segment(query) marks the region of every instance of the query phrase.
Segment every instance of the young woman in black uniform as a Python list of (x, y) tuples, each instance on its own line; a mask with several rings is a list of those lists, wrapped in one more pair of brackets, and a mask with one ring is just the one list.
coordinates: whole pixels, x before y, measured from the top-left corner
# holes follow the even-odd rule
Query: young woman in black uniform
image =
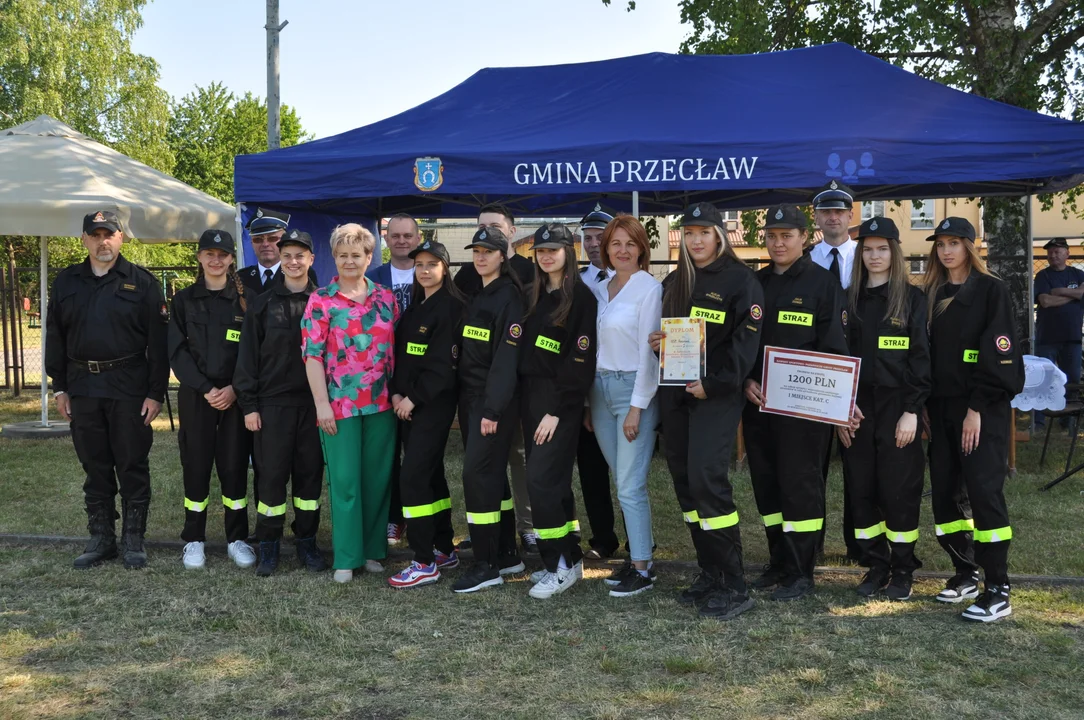
[(244, 287), (234, 269), (235, 246), (233, 237), (226, 231), (210, 230), (203, 233), (198, 243), (199, 272), (195, 283), (174, 295), (168, 333), (169, 364), (181, 385), (178, 391), (179, 434), (178, 440), (183, 470), (185, 521), (181, 537), (186, 543), (182, 557), (186, 569), (203, 568), (207, 510), (210, 503), (210, 477), (213, 466), (220, 480), (229, 557), (240, 567), (249, 568), (257, 562), (254, 551), (244, 542), (248, 534), (247, 497), (248, 463), (252, 444), (232, 385), (246, 306)]
[[(929, 305), (933, 387), (928, 406), (931, 433), (929, 457), (935, 527), (939, 542), (952, 559), (956, 572), (935, 599), (952, 604), (978, 598), (963, 614), (964, 619), (989, 623), (1011, 614), (1007, 556), (1012, 533), (1002, 486), (1007, 475), (1011, 422), (1010, 401), (1023, 389), (1024, 375), (1008, 288), (987, 269), (974, 244), (975, 230), (967, 219), (951, 217), (941, 222), (928, 239), (934, 242), (925, 279)], [(978, 567), (984, 570), (986, 590), (980, 595), (978, 589)]]
[(412, 300), (396, 327), (396, 367), (392, 382), (392, 402), (399, 420), (404, 453), (400, 477), (400, 495), (408, 530), (407, 537), (415, 556), (411, 564), (387, 580), (393, 588), (407, 588), (438, 582), (441, 569), (455, 568), (460, 564), (454, 548), (450, 496), (444, 469), (445, 448), (458, 401), (457, 368), (466, 299), (452, 281), (448, 251), (441, 243), (427, 240), (408, 254), (415, 264)]
[(523, 291), (509, 260), (509, 242), (498, 228), (486, 227), (478, 230), (467, 248), (473, 250), (473, 266), (481, 280), (482, 288), (469, 302), (460, 338), (458, 375), (459, 385), (458, 419), (465, 447), (463, 470), (464, 497), (469, 534), (472, 540), (475, 564), (454, 583), (453, 590), (458, 593), (467, 593), (502, 584), (504, 575), (523, 572), (524, 566), (516, 551), (515, 519), (507, 472), (507, 461), (519, 418), (517, 375), (518, 352), (523, 331)]
[(534, 528), (539, 537), (539, 549), (546, 571), (530, 589), (530, 596), (542, 600), (569, 589), (582, 575), (582, 554), (571, 486), (573, 465), (588, 392), (593, 381), (596, 361), (597, 299), (582, 281), (577, 267), (572, 233), (561, 223), (540, 226), (534, 236), (536, 277), (523, 330), (523, 341), (519, 359), (519, 375), (522, 386), (521, 412), (527, 457), (526, 471)]
[(850, 355), (863, 358), (856, 403), (865, 417), (857, 431), (842, 427), (836, 429), (844, 449), (843, 460), (855, 527), (854, 535), (861, 554), (860, 564), (870, 568), (856, 590), (868, 598), (883, 590), (890, 601), (910, 598), (913, 572), (922, 565), (914, 554), (926, 464), (917, 423), (931, 388), (926, 298), (920, 289), (910, 283), (896, 227), (892, 220), (875, 216), (861, 225), (848, 295)]
[[(753, 272), (739, 259), (726, 241), (722, 215), (711, 203), (699, 203), (687, 208), (681, 222), (683, 237), (678, 268), (663, 280), (663, 317), (703, 318), (706, 332), (706, 376), (685, 386), (666, 386), (659, 389), (661, 419), (667, 459), (681, 509), (695, 549), (700, 572), (693, 584), (678, 596), (679, 603), (697, 605), (701, 616), (727, 620), (753, 607), (745, 579), (738, 516), (728, 475), (729, 465), (745, 401), (744, 382), (756, 359), (760, 344), (760, 328), (763, 315), (763, 292)], [(651, 343), (657, 351), (666, 334), (661, 331), (651, 335)]]

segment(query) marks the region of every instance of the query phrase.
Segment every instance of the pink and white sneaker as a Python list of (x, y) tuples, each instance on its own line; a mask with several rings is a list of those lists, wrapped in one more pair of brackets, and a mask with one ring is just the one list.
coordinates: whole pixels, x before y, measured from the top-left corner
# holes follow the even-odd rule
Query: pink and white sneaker
[(434, 555), (436, 567), (440, 570), (449, 570), (459, 567), (460, 561), (457, 553), (454, 549), (450, 554), (446, 554), (438, 550), (434, 549)]
[(388, 579), (389, 586), (399, 589), (417, 587), (438, 582), (440, 578), (440, 573), (436, 563), (426, 566), (413, 561), (408, 567)]

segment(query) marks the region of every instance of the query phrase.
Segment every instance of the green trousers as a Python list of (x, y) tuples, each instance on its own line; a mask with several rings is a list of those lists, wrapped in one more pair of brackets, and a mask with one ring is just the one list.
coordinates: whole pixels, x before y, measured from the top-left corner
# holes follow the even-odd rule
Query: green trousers
[(390, 481), (395, 439), (396, 418), (392, 410), (336, 421), (337, 433), (333, 436), (320, 432), (328, 479), (335, 569), (353, 569), (363, 566), (368, 559), (381, 560), (387, 557), (387, 522), (390, 498)]

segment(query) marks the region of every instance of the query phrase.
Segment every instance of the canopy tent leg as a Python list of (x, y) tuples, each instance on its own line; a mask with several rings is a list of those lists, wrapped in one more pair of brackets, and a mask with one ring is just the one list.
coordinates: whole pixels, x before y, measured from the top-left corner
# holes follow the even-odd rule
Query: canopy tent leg
[(639, 219), (640, 215), (639, 210), (639, 195), (638, 191), (633, 191), (631, 200), (632, 206), (631, 213), (635, 218)]
[(49, 403), (48, 392), (48, 377), (46, 371), (46, 337), (48, 297), (48, 240), (46, 236), (40, 236), (40, 301), (39, 305), (41, 334), (40, 350), (41, 382), (41, 425), (44, 429), (49, 427), (48, 410)]
[(241, 203), (235, 203), (235, 223), (236, 261), (236, 271), (248, 266), (247, 263), (244, 248), (242, 234), (243, 230), (242, 223), (242, 214)]

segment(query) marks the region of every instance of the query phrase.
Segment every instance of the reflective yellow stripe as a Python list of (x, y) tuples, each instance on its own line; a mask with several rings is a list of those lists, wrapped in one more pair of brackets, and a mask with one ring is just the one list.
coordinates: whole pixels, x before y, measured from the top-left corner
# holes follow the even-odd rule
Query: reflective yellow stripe
[(705, 321), (717, 324), (721, 324), (725, 322), (726, 312), (724, 311), (714, 310), (693, 306), (690, 312), (690, 318), (703, 318)]
[(700, 525), (702, 530), (712, 530), (721, 529), (734, 526), (739, 522), (738, 512), (736, 511), (726, 515), (700, 519)]
[(683, 513), (683, 518), (686, 523), (699, 523), (700, 519), (697, 511), (693, 510), (694, 511)]
[(404, 518), (418, 518), (432, 516), (444, 510), (450, 510), (452, 505), (449, 497), (426, 505), (410, 506), (404, 506), (402, 509)]
[(974, 540), (977, 542), (989, 543), (1007, 541), (1012, 539), (1012, 529), (1009, 525), (1004, 527), (991, 530), (974, 530)]
[(571, 521), (560, 527), (556, 528), (543, 528), (545, 529), (534, 528), (540, 540), (556, 540), (567, 536), (570, 532), (574, 532), (578, 527), (578, 521)]
[(514, 510), (514, 502), (512, 498), (502, 500), (500, 508), (502, 512)]
[(299, 510), (308, 511), (315, 511), (319, 510), (319, 500), (304, 500), (295, 497), (293, 500), (294, 507)]
[(963, 363), (977, 363), (979, 352), (980, 351), (968, 349), (964, 350), (963, 357)]
[(879, 336), (878, 349), (895, 350), (905, 350), (909, 349), (909, 337)]
[(258, 504), (257, 509), (257, 513), (268, 517), (272, 517), (285, 515), (288, 506), (284, 503), (277, 506), (268, 506), (261, 501)]
[(554, 353), (559, 353), (561, 346), (560, 342), (544, 336), (540, 335), (537, 336), (535, 346)]
[(896, 531), (886, 528), (885, 532), (889, 541), (899, 543), (908, 543), (917, 542), (919, 535), (918, 528), (910, 531)]
[(768, 515), (763, 515), (762, 518), (765, 527), (771, 527), (781, 525), (783, 521), (782, 513), (776, 513)]
[(466, 513), (467, 521), (470, 524), (480, 525), (485, 524), (495, 524), (499, 523), (501, 514), (498, 510), (494, 512), (476, 513), (468, 512)]
[(579, 533), (581, 532), (580, 524), (578, 520), (574, 520), (569, 523), (570, 532)]
[(236, 510), (240, 510), (247, 507), (247, 497), (234, 500), (222, 495), (222, 501), (224, 506), (229, 509)]
[(184, 503), (186, 509), (196, 512), (205, 512), (209, 502), (209, 497), (201, 502), (194, 501), (186, 497), (185, 496)]
[(885, 524), (881, 522), (875, 525), (865, 528), (855, 528), (854, 533), (855, 539), (873, 539), (880, 536), (886, 532)]
[(463, 335), (464, 338), (477, 340), (487, 342), (490, 340), (490, 330), (468, 325), (464, 326)]
[(238, 330), (231, 329), (226, 331), (226, 340), (233, 342), (239, 342), (242, 333)]
[(810, 313), (787, 311), (780, 310), (778, 314), (778, 323), (783, 324), (787, 324), (807, 326), (811, 327), (813, 323), (813, 315)]
[(969, 532), (974, 530), (974, 521), (971, 519), (963, 519), (957, 521), (935, 525), (935, 532), (937, 536), (941, 536), (958, 532)]
[(783, 532), (814, 532), (819, 531), (823, 528), (824, 518), (817, 518), (815, 519), (796, 521), (783, 520)]
[(420, 356), (424, 355), (427, 349), (428, 345), (426, 344), (421, 344), (411, 343), (407, 342), (407, 354)]

